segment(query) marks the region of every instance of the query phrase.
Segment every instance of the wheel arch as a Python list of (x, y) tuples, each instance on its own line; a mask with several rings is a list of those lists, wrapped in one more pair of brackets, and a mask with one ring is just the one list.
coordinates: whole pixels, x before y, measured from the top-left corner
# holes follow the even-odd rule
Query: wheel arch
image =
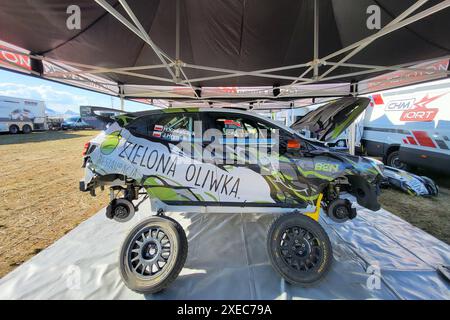
[(390, 144), (386, 149), (385, 153), (384, 151), (383, 162), (386, 162), (387, 158), (391, 152), (398, 151), (400, 150), (400, 144)]

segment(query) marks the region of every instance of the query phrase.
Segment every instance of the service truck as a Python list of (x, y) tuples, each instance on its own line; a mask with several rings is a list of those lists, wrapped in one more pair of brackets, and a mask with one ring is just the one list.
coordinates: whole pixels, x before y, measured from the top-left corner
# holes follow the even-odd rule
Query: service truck
[[(450, 174), (450, 81), (446, 79), (428, 83), (388, 90), (367, 95), (371, 99), (371, 103), (354, 121), (355, 131), (354, 138), (357, 153), (382, 158), (385, 164), (398, 169), (426, 168)], [(349, 129), (345, 129), (339, 136), (328, 138), (326, 142), (329, 147), (339, 150), (348, 150)], [(307, 113), (307, 117), (316, 117), (318, 123), (323, 125), (320, 113), (336, 113), (331, 122), (338, 118), (337, 110), (322, 110), (323, 104), (310, 106)], [(292, 125), (293, 129), (309, 137), (314, 133), (302, 131), (301, 118)], [(296, 114), (291, 114), (287, 119)]]
[(0, 96), (0, 132), (7, 132), (14, 134), (21, 132), (26, 134), (36, 130), (48, 130), (46, 119), (45, 108), (45, 103), (42, 101), (4, 96)]
[(387, 165), (402, 169), (409, 167), (429, 168), (450, 174), (450, 84), (448, 80), (381, 92), (370, 95), (371, 101), (364, 114), (356, 124), (357, 140), (361, 139), (360, 143), (363, 152), (368, 155), (382, 157)]

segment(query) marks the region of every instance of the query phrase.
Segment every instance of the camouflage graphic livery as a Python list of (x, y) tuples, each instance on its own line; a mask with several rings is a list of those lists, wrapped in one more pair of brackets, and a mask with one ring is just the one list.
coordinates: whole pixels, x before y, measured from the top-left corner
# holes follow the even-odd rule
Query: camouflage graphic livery
[[(255, 114), (236, 110), (184, 108), (133, 113), (120, 115), (110, 127), (91, 141), (85, 157), (86, 174), (83, 184), (84, 191), (107, 185), (111, 186), (128, 185), (146, 190), (156, 208), (172, 209), (177, 206), (199, 206), (210, 212), (223, 211), (228, 207), (237, 207), (260, 211), (266, 208), (278, 208), (280, 212), (304, 207), (315, 203), (320, 193), (324, 195), (323, 201), (325, 205), (338, 198), (343, 191), (355, 195), (359, 204), (373, 210), (380, 209), (377, 200), (378, 184), (382, 176), (382, 166), (372, 160), (342, 153), (328, 151), (320, 141), (305, 139), (292, 130)], [(205, 141), (194, 144), (192, 121), (200, 121), (203, 125), (202, 130), (217, 129), (237, 133), (245, 127), (251, 127), (247, 133), (262, 127), (279, 131), (279, 141), (258, 135), (255, 139), (237, 136), (232, 139), (233, 147), (243, 152), (234, 151), (237, 158), (241, 154), (258, 159), (257, 163), (248, 163), (244, 161), (222, 164), (213, 160), (197, 160), (179, 148), (178, 143), (183, 140), (192, 142), (193, 148), (205, 148)], [(345, 123), (334, 123), (323, 121), (317, 133), (333, 136), (345, 129), (350, 116), (342, 119)], [(248, 150), (249, 145), (263, 145), (268, 145), (269, 149), (277, 145), (276, 150), (260, 157), (259, 149), (253, 152)], [(366, 101), (352, 98), (358, 114)], [(289, 143), (294, 140), (299, 142), (298, 149), (289, 149)]]

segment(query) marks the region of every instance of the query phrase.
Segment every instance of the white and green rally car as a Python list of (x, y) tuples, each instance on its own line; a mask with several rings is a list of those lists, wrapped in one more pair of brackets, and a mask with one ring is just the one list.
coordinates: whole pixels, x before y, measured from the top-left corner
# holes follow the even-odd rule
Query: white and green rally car
[[(131, 231), (122, 246), (120, 264), (122, 277), (128, 287), (136, 291), (148, 293), (160, 291), (176, 278), (183, 267), (187, 254), (187, 240), (182, 227), (163, 213), (172, 211), (222, 213), (280, 213), (269, 229), (267, 247), (272, 266), (288, 281), (295, 284), (310, 285), (322, 278), (329, 268), (332, 258), (332, 250), (328, 236), (317, 221), (321, 205), (332, 220), (343, 222), (357, 215), (350, 201), (341, 197), (345, 192), (354, 195), (359, 204), (371, 210), (380, 209), (377, 198), (382, 172), (382, 165), (366, 158), (330, 151), (318, 140), (306, 139), (291, 129), (253, 113), (231, 109), (193, 108), (174, 109), (167, 109), (125, 114), (115, 117), (107, 129), (85, 145), (84, 157), (85, 177), (80, 183), (80, 190), (95, 193), (96, 188), (110, 187), (111, 201), (107, 209), (107, 216), (118, 221), (129, 221), (140, 204), (140, 194), (150, 198), (152, 210), (157, 214), (142, 222)], [(344, 98), (339, 105), (349, 116), (336, 118), (336, 112), (329, 113), (328, 117), (317, 120), (327, 125), (312, 126), (320, 136), (337, 136), (349, 125), (348, 117), (362, 112), (370, 101), (365, 98)], [(304, 212), (308, 205), (316, 206), (316, 211), (308, 213)]]

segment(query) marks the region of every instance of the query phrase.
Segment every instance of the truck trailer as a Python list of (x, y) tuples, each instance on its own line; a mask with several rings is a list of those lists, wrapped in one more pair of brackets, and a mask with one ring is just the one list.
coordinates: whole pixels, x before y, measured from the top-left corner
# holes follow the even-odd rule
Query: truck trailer
[(28, 99), (16, 98), (4, 96), (0, 96), (0, 132), (8, 132), (12, 134), (16, 134), (20, 132), (27, 134), (33, 131), (44, 130), (48, 130), (45, 111), (45, 103), (42, 101)]
[(390, 166), (401, 169), (412, 167), (427, 168), (450, 174), (450, 83), (446, 80), (432, 83), (377, 93), (370, 95), (371, 103), (360, 120), (356, 122), (357, 141), (360, 137), (360, 145), (363, 152), (368, 155), (382, 157), (385, 163)]

